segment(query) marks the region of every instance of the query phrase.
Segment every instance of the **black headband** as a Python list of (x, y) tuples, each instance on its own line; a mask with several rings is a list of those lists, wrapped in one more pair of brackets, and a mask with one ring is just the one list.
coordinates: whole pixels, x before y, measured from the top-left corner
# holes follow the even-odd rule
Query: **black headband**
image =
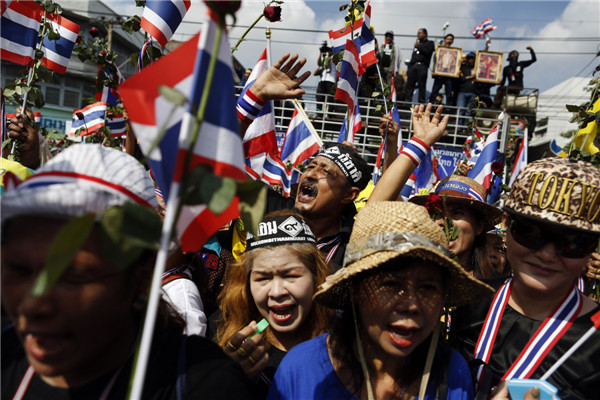
[(288, 215), (277, 216), (265, 218), (259, 223), (257, 236), (252, 236), (248, 234), (247, 244), (249, 251), (259, 247), (268, 246), (274, 246), (295, 243), (311, 243), (316, 244), (316, 238), (309, 227), (302, 218)]
[(338, 146), (333, 146), (326, 149), (320, 150), (317, 156), (325, 157), (333, 161), (340, 169), (349, 181), (350, 180), (353, 184), (358, 184), (362, 177), (362, 173), (357, 167), (351, 157), (349, 153), (342, 152)]

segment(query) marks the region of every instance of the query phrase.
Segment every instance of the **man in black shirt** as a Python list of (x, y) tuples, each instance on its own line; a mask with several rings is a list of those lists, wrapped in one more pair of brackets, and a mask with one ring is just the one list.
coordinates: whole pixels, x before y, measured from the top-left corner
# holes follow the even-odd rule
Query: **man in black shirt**
[[(476, 54), (470, 51), (466, 58), (466, 62), (461, 65), (461, 70), (459, 79), (459, 83), (457, 103), (457, 107), (463, 107), (460, 111), (460, 115), (466, 115), (467, 111), (465, 107), (469, 107), (478, 94), (477, 86), (475, 82), (475, 74), (474, 67)], [(467, 121), (465, 118), (461, 118), (459, 123), (462, 125), (466, 125)]]
[(506, 80), (508, 86), (517, 87), (521, 89), (523, 88), (523, 69), (534, 63), (537, 59), (534, 51), (530, 45), (526, 48), (529, 50), (531, 55), (531, 59), (527, 61), (518, 61), (519, 54), (517, 50), (510, 51), (507, 61), (508, 61), (508, 65), (504, 67), (503, 71), (503, 75), (501, 83), (503, 87)]
[(426, 87), (427, 73), (431, 58), (434, 51), (434, 45), (433, 41), (427, 39), (427, 31), (424, 27), (418, 30), (417, 36), (417, 40), (414, 45), (412, 56), (408, 67), (405, 97), (405, 101), (412, 101), (413, 92), (417, 83), (419, 91), (418, 98), (418, 103), (426, 103)]

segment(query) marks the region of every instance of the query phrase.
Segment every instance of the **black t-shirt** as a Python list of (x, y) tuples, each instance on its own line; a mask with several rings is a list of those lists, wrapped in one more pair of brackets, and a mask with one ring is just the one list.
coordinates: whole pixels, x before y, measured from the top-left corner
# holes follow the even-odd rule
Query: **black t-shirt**
[[(500, 379), (510, 367), (542, 322), (528, 318), (507, 305), (494, 344), (488, 366), (485, 368), (481, 383), (481, 390), (475, 399), (485, 399), (492, 387), (499, 383)], [(600, 381), (600, 332), (596, 331), (589, 340), (546, 380), (558, 388), (558, 394), (561, 399), (578, 399), (583, 400), (600, 399), (599, 389)], [(450, 343), (469, 363), (474, 381), (481, 361), (474, 360), (474, 350), (493, 297), (486, 300), (459, 307), (452, 313), (451, 322)], [(591, 316), (600, 310), (600, 306), (591, 312), (584, 315), (580, 314), (566, 333), (556, 344), (534, 372), (530, 379), (539, 379), (592, 325)]]
[[(147, 371), (143, 393), (143, 400), (177, 400), (176, 387), (178, 376), (185, 384), (181, 399), (243, 399), (254, 398), (250, 383), (239, 366), (216, 345), (209, 340), (198, 336), (190, 336), (183, 342), (184, 336), (173, 333), (163, 336), (154, 342)], [(35, 373), (25, 393), (24, 399), (81, 400), (91, 400), (99, 398), (118, 369), (80, 387), (67, 389), (59, 388), (48, 385)], [(12, 399), (29, 365), (22, 347), (13, 329), (2, 333), (2, 399)], [(107, 399), (125, 399), (131, 375), (132, 356), (119, 373)]]

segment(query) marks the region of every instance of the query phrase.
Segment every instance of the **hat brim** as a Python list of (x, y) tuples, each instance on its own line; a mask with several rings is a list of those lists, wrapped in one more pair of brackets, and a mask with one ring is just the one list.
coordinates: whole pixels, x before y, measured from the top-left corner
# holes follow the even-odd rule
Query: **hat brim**
[[(445, 197), (454, 203), (459, 203), (475, 210), (481, 217), (485, 219), (484, 232), (492, 230), (501, 220), (503, 211), (496, 207), (484, 202), (469, 198), (449, 195), (444, 194), (439, 196)], [(418, 195), (409, 199), (410, 202), (424, 206), (426, 203), (428, 195)]]
[[(428, 262), (432, 262), (448, 270), (450, 274), (448, 295), (444, 304), (449, 307), (466, 304), (494, 294), (493, 288), (471, 276), (455, 261), (435, 250), (421, 246), (415, 246), (402, 251), (392, 250), (381, 250), (368, 255), (346, 266), (327, 278), (314, 296), (314, 300), (324, 306), (336, 309), (342, 309), (349, 303), (350, 289), (353, 278), (366, 271), (374, 270), (381, 265), (396, 258), (411, 257)], [(402, 268), (400, 262), (398, 267)]]

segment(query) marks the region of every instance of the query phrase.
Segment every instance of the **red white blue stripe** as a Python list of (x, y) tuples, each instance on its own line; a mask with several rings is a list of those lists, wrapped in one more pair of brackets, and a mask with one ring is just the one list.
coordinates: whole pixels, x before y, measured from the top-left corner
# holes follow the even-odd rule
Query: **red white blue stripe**
[(351, 125), (352, 127), (350, 135), (347, 134), (347, 124), (348, 117), (346, 116), (340, 130), (337, 141), (339, 143), (346, 141), (353, 143), (355, 142), (355, 134), (363, 128), (362, 124), (362, 120), (360, 112), (360, 108), (358, 103), (357, 103), (353, 114), (351, 118)]
[(527, 129), (525, 129), (517, 155), (515, 161), (509, 182), (509, 186), (513, 187), (512, 186), (516, 178), (522, 169), (524, 169), (528, 162), (528, 134)]
[[(119, 92), (115, 87), (114, 89), (103, 85), (103, 88), (101, 92), (96, 93), (95, 97), (98, 101), (106, 103), (112, 105), (118, 105), (121, 101)], [(110, 79), (116, 74), (118, 80), (118, 84), (121, 84), (124, 80), (124, 78), (120, 72), (117, 66), (113, 64), (109, 64), (106, 68), (104, 75)], [(101, 80), (100, 70), (98, 74), (97, 80)]]
[[(244, 153), (246, 158), (250, 158), (263, 153), (275, 154), (279, 154), (275, 132), (275, 125), (272, 102), (264, 102), (251, 93), (250, 89), (259, 75), (266, 71), (269, 67), (269, 63), (267, 59), (267, 50), (264, 49), (251, 73), (238, 101), (237, 105), (238, 117), (243, 119), (252, 120), (251, 116), (255, 114), (255, 118), (246, 131), (243, 139)], [(240, 99), (245, 99), (247, 107), (240, 106)], [(259, 175), (262, 174), (262, 169), (254, 169)], [(253, 164), (253, 168), (258, 168), (258, 165)], [(257, 114), (254, 111), (259, 110)]]
[[(543, 322), (522, 350), (511, 366), (505, 373), (501, 380), (520, 379), (530, 378), (546, 356), (571, 326), (581, 310), (582, 301), (580, 292), (573, 286), (568, 294)], [(513, 278), (503, 285), (495, 296), (487, 315), (475, 348), (475, 358), (481, 360), (487, 365), (491, 357), (495, 341), (506, 305), (510, 296)], [(484, 366), (480, 366), (477, 376), (480, 381)]]
[(295, 107), (294, 112), (290, 121), (281, 150), (281, 158), (283, 162), (289, 162), (293, 165), (302, 164), (318, 151), (322, 146), (322, 142), (312, 127), (311, 123), (306, 119), (304, 114)]
[(0, 53), (1, 59), (24, 65), (29, 64), (33, 59), (35, 55), (35, 47), (38, 41), (38, 35), (43, 11), (42, 7), (32, 1), (11, 1), (7, 8), (4, 9), (0, 20)]
[(355, 44), (351, 41), (347, 39), (346, 48), (343, 57), (338, 84), (334, 98), (343, 102), (348, 106), (349, 110), (354, 110), (358, 92), (359, 76), (364, 72), (360, 65), (359, 52)]
[(472, 170), (468, 171), (467, 176), (473, 179), (482, 185), (486, 190), (491, 187), (492, 171), (492, 163), (497, 160), (498, 140), (498, 131), (499, 125), (495, 125), (492, 129), (486, 140), (478, 159)]
[(403, 187), (400, 194), (402, 198), (404, 201), (408, 201), (409, 199), (413, 194), (416, 178), (416, 174), (413, 173), (409, 178)]
[(126, 133), (126, 121), (122, 113), (117, 115), (107, 116), (106, 121), (106, 127), (109, 127), (111, 130), (111, 137), (120, 137)]
[[(152, 37), (150, 37), (144, 44), (140, 50), (138, 57), (137, 66), (137, 71), (139, 72), (143, 69), (144, 65), (143, 61), (145, 53), (147, 52), (148, 47), (152, 47), (153, 43)], [(148, 56), (150, 60), (151, 63), (153, 60), (150, 53), (148, 53)]]
[(142, 16), (141, 27), (150, 35), (154, 38), (164, 47), (171, 38), (189, 9), (191, 4), (191, 0), (147, 0), (145, 6)]
[[(205, 80), (218, 27), (215, 16), (209, 10), (209, 17), (203, 25), (202, 32), (167, 55), (156, 61), (126, 81), (119, 88), (130, 122), (142, 149), (148, 158), (153, 174), (165, 198), (169, 202), (171, 182), (179, 182), (185, 172), (184, 167), (194, 127), (195, 116), (190, 106), (175, 106), (160, 94), (158, 87), (164, 85), (177, 89), (198, 107), (205, 85)], [(242, 180), (246, 179), (242, 144), (235, 105), (232, 61), (227, 37), (224, 33), (218, 46), (217, 61), (204, 119), (194, 146), (190, 166), (191, 170), (199, 165), (209, 165), (216, 175)], [(239, 214), (237, 199), (221, 215), (214, 215), (206, 206), (184, 206), (177, 224), (177, 232), (183, 251), (197, 251), (217, 229)], [(164, 125), (165, 135), (155, 150), (149, 153), (150, 148)]]
[(480, 38), (489, 32), (497, 29), (497, 26), (494, 26), (493, 23), (492, 19), (489, 18), (484, 20), (481, 24), (475, 27), (471, 32), (472, 34), (476, 39)]
[(60, 34), (59, 40), (51, 40), (46, 36), (43, 41), (42, 48), (44, 55), (41, 62), (49, 69), (61, 74), (65, 74), (68, 64), (80, 30), (80, 26), (58, 14), (46, 14), (46, 19), (51, 23), (53, 30)]
[(356, 46), (360, 49), (361, 63), (364, 68), (377, 63), (377, 58), (375, 54), (375, 37), (370, 28), (371, 8), (370, 2), (369, 0), (364, 13), (363, 22), (361, 26), (361, 33), (359, 38), (355, 39), (355, 43), (358, 42)]
[(263, 165), (262, 180), (272, 185), (280, 185), (283, 189), (284, 196), (289, 198), (291, 191), (291, 184), (297, 183), (301, 174), (299, 170), (292, 168), (288, 171), (278, 155), (266, 154), (265, 160)]
[[(74, 110), (73, 115), (73, 119), (69, 136), (75, 136), (77, 129), (83, 128), (79, 135), (80, 136), (86, 136), (96, 132), (105, 125), (105, 116), (107, 107), (106, 103), (98, 102), (89, 105), (80, 110)], [(83, 115), (83, 119), (78, 119), (80, 118), (76, 115), (80, 113)]]
[(334, 31), (330, 29), (329, 34), (333, 53), (336, 54), (341, 51), (345, 49), (347, 40), (353, 40), (360, 36), (362, 31), (363, 21), (362, 17), (354, 22), (353, 26), (348, 25), (341, 29)]
[(419, 139), (413, 136), (404, 146), (401, 153), (409, 157), (417, 166), (425, 159), (431, 148), (426, 143)]

